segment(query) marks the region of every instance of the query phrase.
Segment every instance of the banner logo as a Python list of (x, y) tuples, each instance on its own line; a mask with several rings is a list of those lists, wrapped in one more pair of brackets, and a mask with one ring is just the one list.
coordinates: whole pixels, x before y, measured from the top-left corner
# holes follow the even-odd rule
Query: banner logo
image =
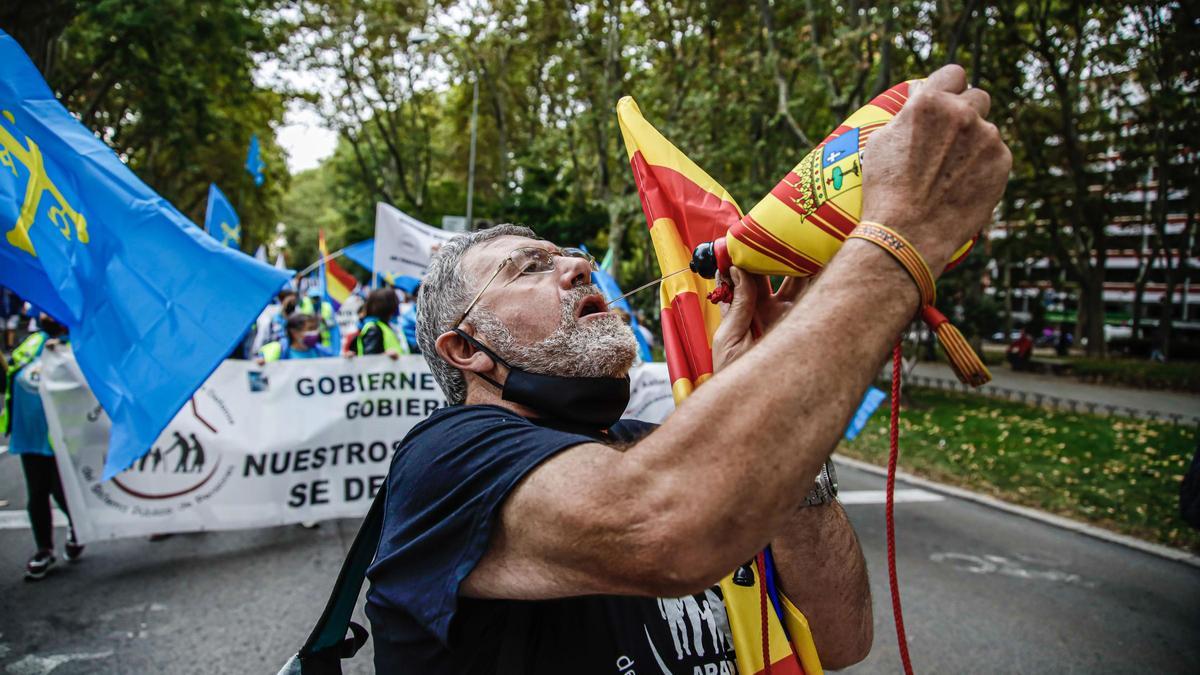
[[(208, 451), (195, 432), (187, 431), (169, 430), (170, 435), (164, 434), (146, 455), (136, 462), (128, 469), (112, 479), (113, 484), (122, 491), (136, 498), (148, 500), (164, 500), (183, 496), (200, 489), (216, 474), (221, 464), (220, 453)], [(214, 435), (219, 434), (219, 430), (205, 418), (201, 417), (197, 409), (197, 398), (193, 397), (190, 403), (191, 414), (202, 426)], [(206, 388), (201, 391), (215, 401), (217, 406), (224, 412), (227, 408), (212, 390)]]

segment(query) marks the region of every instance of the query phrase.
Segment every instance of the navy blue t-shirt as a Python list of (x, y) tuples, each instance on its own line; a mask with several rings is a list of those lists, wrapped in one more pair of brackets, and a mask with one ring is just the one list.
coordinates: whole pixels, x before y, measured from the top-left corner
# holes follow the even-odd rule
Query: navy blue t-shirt
[(719, 587), (685, 598), (662, 599), (624, 596), (586, 596), (543, 601), (482, 600), (458, 596), (459, 587), (486, 551), (491, 531), (506, 496), (527, 473), (557, 452), (584, 443), (628, 444), (655, 429), (653, 424), (623, 419), (605, 433), (589, 434), (554, 427), (495, 406), (462, 405), (441, 409), (412, 429), (395, 455), (388, 477), (383, 529), (376, 557), (368, 571), (367, 615), (372, 625), (378, 673), (651, 673), (736, 672), (731, 634)]

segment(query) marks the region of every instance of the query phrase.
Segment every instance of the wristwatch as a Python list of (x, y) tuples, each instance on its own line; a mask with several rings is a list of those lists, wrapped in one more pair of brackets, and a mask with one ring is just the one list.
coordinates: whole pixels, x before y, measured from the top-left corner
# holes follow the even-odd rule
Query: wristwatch
[(836, 470), (831, 459), (825, 462), (817, 476), (814, 486), (807, 496), (801, 507), (831, 504), (836, 500), (838, 489)]

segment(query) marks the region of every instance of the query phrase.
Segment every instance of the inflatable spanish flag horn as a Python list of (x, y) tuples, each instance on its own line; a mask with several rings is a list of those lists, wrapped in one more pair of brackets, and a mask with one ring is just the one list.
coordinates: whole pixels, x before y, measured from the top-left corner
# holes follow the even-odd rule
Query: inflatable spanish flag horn
[[(725, 235), (695, 247), (690, 263), (691, 269), (707, 279), (726, 274), (730, 265), (761, 275), (810, 276), (820, 271), (859, 223), (862, 207), (863, 150), (871, 134), (886, 125), (896, 115), (907, 100), (910, 82), (903, 82), (880, 94), (850, 117), (796, 165), (750, 212), (731, 225)], [(978, 387), (991, 380), (990, 373), (960, 333), (946, 318), (931, 305), (921, 309), (921, 316), (939, 338), (960, 381)], [(974, 246), (971, 240), (956, 252), (947, 268), (955, 266)], [(714, 302), (729, 300), (728, 288), (720, 285), (708, 298)]]

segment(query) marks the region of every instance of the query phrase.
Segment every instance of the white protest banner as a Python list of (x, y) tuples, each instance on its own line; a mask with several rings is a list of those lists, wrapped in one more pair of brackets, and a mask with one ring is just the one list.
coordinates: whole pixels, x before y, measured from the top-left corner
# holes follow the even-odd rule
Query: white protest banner
[(421, 222), (390, 205), (381, 202), (377, 204), (374, 257), (374, 272), (385, 279), (390, 275), (423, 278), (429, 263), (431, 254), (435, 247), (456, 235)]
[(666, 362), (643, 363), (630, 371), (631, 385), (631, 394), (629, 403), (622, 417), (660, 424), (675, 410), (675, 406), (669, 373)]
[(144, 458), (108, 482), (100, 482), (109, 435), (109, 419), (92, 395), (69, 349), (47, 350), (42, 357), (41, 392), (59, 467), (78, 536), (82, 542), (159, 533), (250, 528), (364, 515), (376, 491), (383, 485), (394, 449), (412, 427), (446, 402), (421, 356), (406, 356), (394, 361), (385, 356), (278, 361), (262, 367), (247, 361), (225, 361), (185, 405)]

